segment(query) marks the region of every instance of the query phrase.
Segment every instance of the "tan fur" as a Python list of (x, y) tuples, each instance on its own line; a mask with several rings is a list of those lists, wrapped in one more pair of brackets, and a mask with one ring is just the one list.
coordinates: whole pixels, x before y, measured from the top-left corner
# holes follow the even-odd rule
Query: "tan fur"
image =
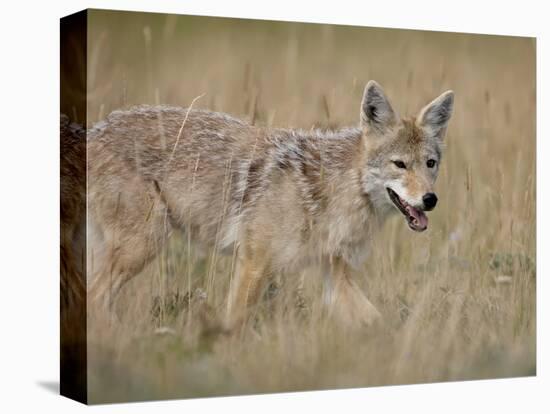
[[(361, 125), (332, 132), (258, 128), (225, 114), (183, 108), (142, 106), (125, 111), (117, 111), (88, 131), (89, 206), (88, 263), (92, 301), (110, 305), (122, 286), (156, 256), (174, 229), (187, 231), (194, 241), (222, 252), (237, 252), (237, 263), (228, 302), (228, 325), (233, 326), (246, 319), (247, 310), (256, 303), (270, 275), (296, 272), (308, 265), (323, 264), (328, 271), (326, 280), (332, 289), (328, 302), (341, 319), (352, 324), (370, 324), (380, 315), (352, 279), (352, 274), (366, 259), (370, 242), (389, 213), (397, 211), (387, 195), (386, 185), (395, 185), (408, 191), (403, 197), (415, 201), (434, 184), (436, 172), (423, 167), (427, 157), (440, 157), (442, 136), (448, 117), (438, 118), (440, 108), (450, 111), (448, 99), (439, 102), (439, 107), (424, 108), (421, 119), (406, 121), (398, 119), (378, 84), (369, 82), (361, 107)], [(390, 161), (393, 155), (408, 157), (411, 167), (405, 177)]]

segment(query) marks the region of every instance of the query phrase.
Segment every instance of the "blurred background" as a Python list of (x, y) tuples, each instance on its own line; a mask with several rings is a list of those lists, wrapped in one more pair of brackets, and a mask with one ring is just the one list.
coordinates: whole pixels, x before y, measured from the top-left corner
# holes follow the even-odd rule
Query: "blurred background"
[(382, 331), (345, 333), (321, 317), (319, 279), (314, 269), (272, 288), (256, 326), (237, 339), (220, 335), (213, 320), (223, 313), (228, 280), (227, 259), (198, 251), (176, 236), (159, 259), (123, 291), (119, 312), (122, 325), (116, 329), (99, 322), (89, 325), (89, 372), (90, 400), (97, 402), (219, 395), (535, 375), (535, 114), (535, 39), (525, 38), (172, 15), (91, 10), (89, 14), (87, 62), (88, 101), (87, 126), (105, 118), (112, 110), (137, 104), (168, 104), (186, 107), (200, 95), (194, 106), (229, 113), (258, 125), (305, 128), (334, 128), (358, 124), (360, 100), (367, 80), (375, 79), (382, 85), (398, 113), (414, 116), (422, 106), (449, 88), (456, 92), (455, 108), (446, 139), (446, 149), (436, 189), (441, 203), (430, 216), (430, 231), (412, 235), (400, 216), (388, 222), (358, 280), (387, 322)]

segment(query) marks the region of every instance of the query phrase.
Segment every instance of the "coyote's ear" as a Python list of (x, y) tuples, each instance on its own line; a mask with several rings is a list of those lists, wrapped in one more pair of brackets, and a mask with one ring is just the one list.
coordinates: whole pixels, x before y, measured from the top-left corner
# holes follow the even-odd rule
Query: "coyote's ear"
[(361, 126), (369, 131), (373, 130), (378, 133), (384, 133), (387, 129), (395, 124), (397, 117), (389, 101), (385, 95), (380, 85), (376, 81), (371, 80), (366, 85), (362, 101), (360, 114)]
[(417, 118), (417, 125), (422, 128), (427, 129), (429, 133), (442, 139), (445, 133), (447, 126), (452, 114), (454, 102), (454, 91), (446, 91), (441, 95), (423, 108), (420, 112)]

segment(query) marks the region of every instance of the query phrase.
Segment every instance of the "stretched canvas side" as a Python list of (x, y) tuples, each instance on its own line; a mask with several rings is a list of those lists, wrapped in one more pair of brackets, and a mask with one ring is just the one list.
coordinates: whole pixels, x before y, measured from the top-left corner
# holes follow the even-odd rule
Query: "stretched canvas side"
[(60, 394), (83, 403), (87, 403), (87, 345), (86, 322), (86, 200), (86, 132), (84, 127), (86, 123), (87, 25), (88, 14), (85, 10), (61, 19), (60, 28), (60, 219), (60, 272), (61, 276), (60, 299), (61, 318), (60, 323)]

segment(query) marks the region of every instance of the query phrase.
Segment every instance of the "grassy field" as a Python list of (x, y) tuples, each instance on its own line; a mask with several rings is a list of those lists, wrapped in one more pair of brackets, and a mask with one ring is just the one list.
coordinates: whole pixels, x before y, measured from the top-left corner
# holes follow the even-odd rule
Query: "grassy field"
[(535, 327), (535, 44), (534, 39), (305, 24), (93, 11), (90, 19), (88, 58), (88, 122), (96, 122), (116, 108), (143, 103), (162, 103), (187, 106), (198, 96), (195, 106), (230, 113), (260, 125), (307, 128), (353, 125), (358, 122), (360, 101), (365, 83), (372, 78), (382, 84), (395, 107), (403, 114), (414, 115), (425, 103), (449, 88), (456, 92), (456, 107), (446, 139), (448, 143), (436, 189), (441, 202), (430, 216), (430, 231), (412, 234), (400, 216), (387, 222), (358, 280), (383, 315), (384, 327), (348, 332), (325, 318), (321, 305), (321, 282), (316, 268), (271, 285), (253, 323), (239, 336), (222, 336), (216, 322), (225, 309), (231, 258), (197, 250), (176, 234), (161, 256), (123, 290), (118, 306), (119, 326), (92, 320), (89, 329), (89, 401), (104, 402), (338, 388), (535, 375)]

